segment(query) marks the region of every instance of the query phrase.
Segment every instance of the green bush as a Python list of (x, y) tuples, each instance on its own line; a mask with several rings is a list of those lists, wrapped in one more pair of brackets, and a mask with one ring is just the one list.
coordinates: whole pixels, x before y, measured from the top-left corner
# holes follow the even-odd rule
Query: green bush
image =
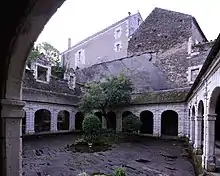
[(92, 114), (88, 115), (84, 118), (82, 125), (82, 128), (85, 134), (84, 137), (86, 141), (90, 143), (94, 143), (98, 138), (100, 134), (101, 128), (101, 123), (98, 117), (94, 115), (90, 115)]
[(128, 115), (128, 116), (124, 118), (122, 124), (123, 122), (123, 131), (129, 133), (138, 132), (140, 128), (141, 124), (141, 122), (138, 117), (133, 114), (132, 114)]
[(120, 167), (121, 168), (117, 168), (115, 171), (115, 172), (114, 176), (126, 176), (126, 174), (125, 169)]

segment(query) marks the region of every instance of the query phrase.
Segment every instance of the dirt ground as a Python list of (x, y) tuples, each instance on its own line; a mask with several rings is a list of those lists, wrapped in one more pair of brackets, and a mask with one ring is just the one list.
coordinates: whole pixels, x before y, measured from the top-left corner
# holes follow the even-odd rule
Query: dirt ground
[(66, 146), (71, 145), (78, 136), (71, 134), (66, 134), (57, 136), (43, 137), (37, 140), (34, 136), (29, 139), (23, 138), (23, 175), (28, 176), (76, 176), (79, 172), (85, 171), (90, 174), (96, 172), (102, 172), (110, 175), (116, 167), (124, 166), (127, 172), (128, 176), (166, 176), (194, 176), (194, 170), (192, 165), (183, 154), (183, 147), (182, 143), (176, 141), (152, 139), (146, 137), (146, 141), (142, 143), (121, 143), (116, 145), (110, 150), (105, 152), (89, 153), (81, 153), (73, 152), (67, 149)]

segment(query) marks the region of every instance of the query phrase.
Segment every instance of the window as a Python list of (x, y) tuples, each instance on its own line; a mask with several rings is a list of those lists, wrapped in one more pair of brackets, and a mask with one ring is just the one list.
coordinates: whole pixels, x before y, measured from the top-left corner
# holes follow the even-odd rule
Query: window
[(79, 50), (78, 55), (79, 61), (81, 57), (81, 50), (80, 52)]
[(141, 21), (138, 17), (138, 27), (141, 23)]
[(120, 51), (120, 44), (116, 44), (116, 51)]
[(193, 84), (196, 78), (199, 73), (200, 69), (201, 69), (202, 65), (196, 65), (198, 66), (194, 66), (188, 67), (188, 80), (190, 84)]
[(37, 65), (37, 80), (45, 82), (47, 82), (47, 74), (48, 68), (47, 68)]
[(192, 69), (191, 72), (191, 81), (190, 79), (191, 82), (195, 81), (196, 78), (199, 72), (199, 68), (195, 68), (197, 69)]
[(122, 34), (122, 29), (123, 28), (119, 27), (115, 29), (114, 36), (116, 40), (120, 38)]

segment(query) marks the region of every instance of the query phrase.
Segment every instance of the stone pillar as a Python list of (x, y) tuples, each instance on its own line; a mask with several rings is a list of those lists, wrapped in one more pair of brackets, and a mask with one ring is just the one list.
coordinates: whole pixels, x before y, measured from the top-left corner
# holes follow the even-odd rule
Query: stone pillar
[(71, 111), (73, 112), (70, 112), (69, 121), (69, 129), (70, 131), (75, 130), (75, 111)]
[(4, 161), (0, 161), (3, 169), (1, 174), (0, 175), (9, 176), (21, 176), (22, 174), (22, 143), (21, 134), (22, 118), (25, 115), (23, 109), (25, 102), (23, 101), (18, 100), (2, 99), (1, 102), (2, 109), (1, 112), (1, 152), (2, 157), (0, 158), (4, 158)]
[(107, 129), (107, 121), (105, 117), (103, 115), (102, 118), (102, 127), (103, 129)]
[(215, 126), (216, 114), (208, 114), (206, 119), (207, 119), (206, 137), (206, 141), (205, 146), (206, 147), (204, 159), (205, 159), (205, 169), (208, 171), (215, 171), (215, 156), (214, 158), (215, 152)]
[(35, 129), (34, 118), (35, 118), (34, 113), (36, 112), (32, 111), (34, 110), (30, 108), (30, 110), (29, 108), (26, 112), (26, 132), (25, 130), (26, 134), (31, 134), (35, 133)]
[(55, 109), (54, 109), (51, 115), (51, 130), (49, 131), (53, 132), (56, 132), (57, 130), (57, 125), (58, 117), (58, 113), (59, 111)]
[(202, 154), (202, 148), (201, 150), (202, 140), (201, 136), (202, 134), (202, 124), (203, 116), (197, 116), (195, 120), (195, 140), (194, 147), (196, 151), (196, 154), (200, 154), (198, 155)]
[(116, 130), (117, 132), (122, 131), (122, 116), (117, 114), (116, 121)]
[(190, 122), (190, 143), (193, 145), (195, 141), (195, 118), (193, 115), (190, 120), (191, 124)]
[(188, 117), (187, 120), (187, 135), (186, 135), (189, 139), (190, 137), (190, 125), (191, 127), (190, 121), (190, 117)]

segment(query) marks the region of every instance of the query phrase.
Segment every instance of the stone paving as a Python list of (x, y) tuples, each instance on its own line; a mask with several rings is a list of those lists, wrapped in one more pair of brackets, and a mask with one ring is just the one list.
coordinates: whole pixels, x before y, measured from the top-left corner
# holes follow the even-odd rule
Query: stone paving
[(129, 176), (169, 176), (195, 176), (192, 164), (182, 155), (183, 148), (180, 143), (173, 141), (168, 141), (152, 139), (147, 138), (145, 143), (137, 144), (139, 143), (123, 143), (115, 145), (113, 149), (105, 152), (91, 153), (75, 153), (65, 148), (68, 144), (72, 144), (76, 136), (70, 135), (60, 135), (62, 136), (45, 137), (38, 139), (23, 139), (23, 175), (28, 176), (75, 176), (82, 171), (85, 171), (91, 174), (92, 173), (97, 172), (112, 173), (115, 168), (123, 165), (126, 169)]

